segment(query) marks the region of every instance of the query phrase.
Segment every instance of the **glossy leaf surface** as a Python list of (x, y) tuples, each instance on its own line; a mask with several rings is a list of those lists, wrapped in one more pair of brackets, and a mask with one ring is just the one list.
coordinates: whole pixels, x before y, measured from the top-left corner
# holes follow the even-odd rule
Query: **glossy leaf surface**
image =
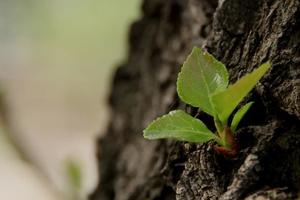
[(221, 91), (227, 88), (228, 84), (228, 73), (225, 65), (218, 61), (210, 54), (201, 50), (202, 49), (194, 47), (192, 51), (183, 65), (177, 81), (177, 90), (178, 94), (182, 101), (195, 107), (198, 107), (210, 115), (215, 116), (215, 112), (210, 96), (217, 91)]
[(152, 122), (144, 131), (144, 137), (148, 139), (158, 139), (169, 138), (184, 141), (201, 143), (214, 139), (218, 140), (218, 137), (214, 134), (206, 127), (204, 123), (199, 120), (180, 110), (176, 110), (171, 112), (170, 113), (159, 118)]
[(217, 113), (219, 118), (223, 124), (226, 124), (228, 118), (233, 111), (237, 106), (243, 99), (254, 87), (257, 83), (267, 71), (270, 67), (270, 63), (268, 62), (263, 64), (252, 72), (244, 76), (232, 85), (229, 86), (226, 90), (219, 92), (218, 92), (213, 95), (212, 96), (212, 100)]

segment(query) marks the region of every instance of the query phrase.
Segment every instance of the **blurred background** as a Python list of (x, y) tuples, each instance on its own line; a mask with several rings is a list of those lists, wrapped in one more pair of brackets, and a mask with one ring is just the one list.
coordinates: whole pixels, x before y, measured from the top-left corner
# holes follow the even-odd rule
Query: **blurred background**
[(127, 35), (129, 26), (139, 15), (139, 0), (0, 0), (0, 92), (1, 96), (0, 123), (0, 199), (13, 200), (34, 200), (85, 199), (97, 184), (96, 139), (105, 129), (109, 113), (106, 103), (107, 96), (113, 72), (118, 63), (122, 62), (126, 55)]

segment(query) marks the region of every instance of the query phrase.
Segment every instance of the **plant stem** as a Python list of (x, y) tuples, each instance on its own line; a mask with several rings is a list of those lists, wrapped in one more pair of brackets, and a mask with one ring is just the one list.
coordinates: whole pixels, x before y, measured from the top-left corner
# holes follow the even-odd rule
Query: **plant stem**
[(222, 124), (218, 118), (214, 118), (214, 123), (218, 133), (219, 139), (220, 139), (218, 143), (222, 146), (225, 146), (226, 145), (226, 141), (223, 139), (225, 139), (223, 133), (223, 131), (224, 129)]
[(222, 124), (219, 120), (220, 119), (214, 118), (214, 123), (217, 130), (219, 136), (222, 138), (221, 135), (223, 131), (224, 128)]

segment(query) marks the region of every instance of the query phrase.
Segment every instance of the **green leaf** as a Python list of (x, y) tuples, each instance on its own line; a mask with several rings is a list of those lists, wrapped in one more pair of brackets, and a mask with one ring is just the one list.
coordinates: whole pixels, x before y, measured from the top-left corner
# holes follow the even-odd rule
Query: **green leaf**
[(81, 170), (80, 166), (76, 161), (72, 160), (67, 160), (66, 163), (66, 170), (68, 179), (70, 184), (73, 189), (77, 190), (81, 188), (82, 178)]
[(176, 110), (171, 112), (170, 113), (159, 118), (152, 122), (144, 131), (144, 137), (147, 139), (159, 139), (168, 138), (180, 140), (190, 142), (204, 142), (208, 141), (212, 139), (219, 140), (219, 138), (214, 134), (206, 127), (204, 123), (199, 120), (180, 110)]
[(217, 113), (219, 118), (223, 124), (227, 124), (227, 120), (230, 115), (237, 106), (243, 99), (253, 88), (256, 84), (262, 77), (270, 67), (270, 63), (268, 62), (263, 64), (252, 72), (244, 76), (234, 84), (229, 86), (225, 91), (217, 92), (211, 96)]
[(182, 101), (195, 107), (199, 107), (200, 108), (211, 116), (215, 116), (216, 113), (210, 98), (211, 94), (217, 91), (221, 91), (227, 88), (228, 84), (228, 73), (226, 67), (220, 62), (215, 59), (212, 55), (208, 53), (203, 51), (199, 48), (194, 47), (191, 53), (186, 60), (183, 65), (177, 81), (177, 90), (178, 94)]
[(231, 124), (231, 129), (233, 133), (234, 133), (241, 120), (247, 112), (254, 102), (250, 102), (246, 104), (239, 109), (234, 116), (232, 121)]

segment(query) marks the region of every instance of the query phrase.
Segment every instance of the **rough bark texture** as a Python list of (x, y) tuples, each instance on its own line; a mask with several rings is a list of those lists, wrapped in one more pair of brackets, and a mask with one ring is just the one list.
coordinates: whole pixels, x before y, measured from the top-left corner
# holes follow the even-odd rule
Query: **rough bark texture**
[[(144, 0), (142, 9), (143, 13), (141, 19), (132, 25), (129, 39), (130, 45), (128, 61), (118, 69), (115, 75), (110, 101), (112, 108), (111, 122), (106, 135), (99, 140), (99, 159), (100, 181), (98, 188), (91, 197), (92, 200), (167, 200), (176, 199), (181, 200), (194, 199), (209, 200), (220, 199), (224, 200), (247, 199), (296, 199), (300, 186), (300, 16), (300, 2), (296, 0), (220, 0), (219, 2), (210, 0)], [(271, 60), (273, 67), (247, 98), (256, 102), (241, 124), (237, 138), (241, 149), (236, 159), (225, 158), (214, 151), (211, 143), (199, 145), (173, 141), (147, 141), (142, 136), (142, 130), (154, 118), (178, 107), (185, 109), (193, 115), (199, 111), (181, 104), (176, 94), (175, 82), (180, 66), (193, 46), (202, 46), (227, 65), (233, 82), (246, 73), (251, 71), (264, 61)], [(212, 122), (206, 115), (200, 112), (197, 116), (210, 124)]]

